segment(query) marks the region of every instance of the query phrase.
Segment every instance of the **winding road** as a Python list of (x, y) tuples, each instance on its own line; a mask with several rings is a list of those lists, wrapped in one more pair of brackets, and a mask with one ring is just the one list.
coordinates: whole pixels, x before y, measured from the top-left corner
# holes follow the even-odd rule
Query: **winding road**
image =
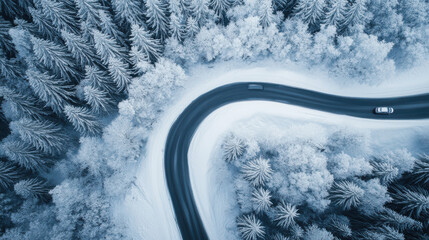
[[(194, 134), (201, 122), (212, 112), (218, 108), (234, 102), (253, 100), (264, 100), (290, 104), (327, 112), (363, 118), (382, 119), (396, 119), (400, 120), (429, 118), (429, 94), (389, 98), (359, 98), (338, 96), (276, 84), (268, 83), (242, 82), (221, 86), (202, 95), (192, 102), (179, 116), (170, 129), (166, 144), (164, 160), (166, 179), (176, 218), (183, 240), (200, 240), (209, 239), (195, 203), (190, 180), (188, 162), (188, 150)], [(375, 115), (372, 110), (378, 106), (392, 106), (396, 111), (391, 115)], [(249, 84), (258, 84), (263, 86), (263, 90), (252, 90), (248, 89)]]

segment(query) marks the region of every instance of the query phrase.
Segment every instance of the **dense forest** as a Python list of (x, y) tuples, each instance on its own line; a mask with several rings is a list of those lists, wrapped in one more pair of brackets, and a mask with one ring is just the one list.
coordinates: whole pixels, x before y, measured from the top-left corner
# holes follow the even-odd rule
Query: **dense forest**
[[(186, 73), (193, 65), (230, 61), (254, 62), (265, 59), (297, 63), (309, 68), (316, 66), (326, 70), (332, 77), (355, 83), (374, 84), (384, 81), (397, 71), (415, 66), (424, 60), (429, 52), (429, 2), (424, 0), (175, 0), (0, 0), (0, 86), (2, 131), (0, 149), (0, 239), (123, 239), (124, 227), (113, 222), (111, 214), (112, 201), (120, 198), (133, 182), (133, 171), (142, 157), (147, 139), (152, 127), (177, 89), (181, 88), (186, 78)], [(422, 190), (398, 189), (398, 195), (429, 196)], [(338, 188), (352, 187), (360, 191), (356, 182), (338, 182)], [(422, 178), (427, 177), (427, 162), (421, 160)], [(416, 216), (425, 213), (425, 211), (404, 210)], [(242, 221), (257, 221), (252, 215)], [(402, 203), (391, 208), (397, 210)], [(393, 226), (385, 225), (386, 231)], [(294, 207), (285, 204), (285, 209)]]
[(332, 127), (310, 124), (292, 124), (281, 132), (273, 133), (268, 137), (252, 137), (231, 133), (224, 138), (221, 146), (223, 158), (234, 180), (233, 186), (239, 208), (236, 224), (239, 237), (245, 240), (267, 239), (282, 240), (294, 239), (315, 240), (353, 239), (360, 240), (420, 240), (429, 239), (429, 171), (429, 156), (422, 154), (416, 158), (405, 148), (379, 152), (371, 147), (371, 136), (363, 131), (355, 129)]

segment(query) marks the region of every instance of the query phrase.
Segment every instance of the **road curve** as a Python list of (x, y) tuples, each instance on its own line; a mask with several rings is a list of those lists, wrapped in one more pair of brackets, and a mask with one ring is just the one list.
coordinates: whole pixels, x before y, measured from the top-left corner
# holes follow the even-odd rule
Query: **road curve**
[[(190, 180), (188, 162), (188, 150), (195, 131), (203, 120), (212, 112), (222, 106), (235, 102), (253, 100), (264, 100), (290, 104), (327, 112), (363, 118), (381, 119), (396, 119), (400, 120), (429, 118), (429, 94), (425, 94), (402, 97), (386, 98), (359, 98), (338, 96), (271, 83), (240, 82), (221, 86), (202, 95), (195, 100), (181, 113), (172, 126), (169, 132), (166, 144), (164, 160), (166, 179), (176, 218), (183, 240), (200, 240), (209, 239), (195, 203)], [(395, 109), (395, 113), (391, 115), (376, 115), (372, 113), (375, 106), (391, 106)], [(263, 86), (264, 90), (248, 90), (248, 84), (259, 84)]]

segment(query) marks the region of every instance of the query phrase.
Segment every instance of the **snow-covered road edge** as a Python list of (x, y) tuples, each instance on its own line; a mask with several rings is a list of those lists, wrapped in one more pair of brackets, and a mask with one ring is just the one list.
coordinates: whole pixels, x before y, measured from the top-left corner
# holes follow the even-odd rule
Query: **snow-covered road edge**
[[(202, 94), (224, 84), (235, 82), (270, 82), (320, 91), (333, 94), (354, 96), (381, 97), (415, 94), (429, 91), (429, 87), (416, 80), (414, 85), (409, 85), (407, 89), (399, 80), (397, 84), (381, 85), (376, 87), (360, 86), (342, 87), (319, 73), (299, 73), (295, 70), (269, 62), (263, 68), (259, 62), (258, 67), (226, 64), (211, 69), (203, 66), (194, 68), (191, 72), (184, 90), (177, 94), (176, 98), (172, 100), (173, 104), (167, 109), (154, 129), (148, 142), (146, 155), (142, 156), (141, 163), (136, 178), (136, 185), (131, 189), (124, 202), (118, 204), (115, 214), (126, 223), (130, 230), (129, 237), (133, 239), (180, 239), (180, 233), (175, 221), (174, 214), (165, 179), (164, 170), (164, 148), (168, 132), (172, 124), (182, 111), (196, 98)], [(209, 227), (214, 218), (210, 216), (210, 206), (206, 206), (207, 196), (201, 196), (200, 191), (196, 190), (196, 200), (210, 237), (216, 231)], [(189, 160), (191, 164), (191, 181), (195, 190), (200, 188), (193, 183), (197, 180), (203, 182), (200, 175), (194, 175), (194, 162), (196, 158), (191, 154), (195, 151), (191, 151)], [(317, 113), (313, 117), (326, 117)], [(203, 152), (211, 152), (210, 148)], [(198, 169), (201, 173), (205, 170)]]

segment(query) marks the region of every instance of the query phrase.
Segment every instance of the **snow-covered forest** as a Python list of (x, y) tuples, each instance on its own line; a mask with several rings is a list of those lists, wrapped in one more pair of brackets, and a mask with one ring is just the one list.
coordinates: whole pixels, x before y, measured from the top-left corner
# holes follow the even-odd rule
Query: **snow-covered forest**
[(249, 240), (258, 239), (303, 239), (307, 240), (362, 239), (428, 239), (429, 225), (428, 219), (429, 207), (427, 200), (429, 196), (427, 184), (429, 180), (426, 172), (429, 162), (429, 156), (423, 154), (416, 158), (407, 148), (380, 151), (372, 146), (371, 134), (363, 130), (335, 127), (328, 127), (312, 124), (291, 124), (280, 132), (261, 137), (241, 136), (233, 132), (226, 135), (221, 145), (222, 157), (234, 179), (233, 185), (239, 209), (236, 224), (238, 235), (243, 239)]
[[(398, 72), (414, 67), (427, 60), (429, 49), (429, 1), (423, 0), (121, 0), (0, 0), (0, 99), (1, 103), (0, 186), (0, 239), (124, 239), (126, 227), (114, 221), (112, 214), (113, 202), (122, 198), (134, 181), (135, 170), (144, 156), (147, 139), (170, 100), (185, 83), (188, 71), (197, 64), (214, 64), (227, 61), (253, 63), (266, 59), (320, 69), (344, 84), (378, 84)], [(270, 206), (244, 206), (243, 213), (271, 211), (274, 206), (289, 214), (317, 218), (321, 212), (354, 209), (375, 196), (365, 196), (365, 189), (374, 188), (391, 193), (392, 203), (380, 213), (389, 221), (404, 221), (399, 225), (385, 224), (364, 234), (379, 234), (381, 230), (399, 237), (412, 229), (427, 230), (427, 222), (419, 222), (429, 211), (427, 187), (429, 177), (427, 159), (412, 160), (415, 165), (397, 166), (396, 162), (372, 161), (352, 157), (362, 163), (359, 169), (348, 172), (320, 169), (324, 175), (318, 196), (305, 193), (283, 204), (273, 197)], [(252, 172), (263, 164), (269, 176), (285, 169), (264, 153), (240, 167), (249, 172), (248, 180), (256, 187), (255, 195), (262, 200), (281, 191), (275, 182), (266, 182), (264, 177), (253, 178)], [(243, 230), (256, 237), (271, 230), (263, 224), (279, 224), (286, 229), (303, 219), (267, 217), (261, 220), (252, 214), (240, 217), (239, 226), (261, 226), (261, 232)], [(337, 223), (337, 229), (348, 231), (354, 224), (332, 212), (332, 225), (326, 226), (315, 220), (315, 225), (308, 228), (316, 234), (331, 234), (326, 231)], [(402, 173), (419, 168), (419, 188), (398, 187), (386, 189), (392, 181), (403, 181), (408, 175)], [(352, 156), (337, 151), (322, 154), (317, 146), (307, 148), (306, 153), (322, 158), (326, 154), (334, 154), (339, 161), (351, 161)], [(300, 208), (299, 198), (308, 197), (307, 207)], [(378, 198), (373, 209), (368, 211), (380, 210), (382, 198)], [(276, 156), (283, 156), (294, 149), (289, 146)], [(336, 204), (339, 208), (329, 209), (328, 200)], [(417, 209), (407, 203), (411, 198)], [(341, 194), (348, 191), (347, 199)]]

